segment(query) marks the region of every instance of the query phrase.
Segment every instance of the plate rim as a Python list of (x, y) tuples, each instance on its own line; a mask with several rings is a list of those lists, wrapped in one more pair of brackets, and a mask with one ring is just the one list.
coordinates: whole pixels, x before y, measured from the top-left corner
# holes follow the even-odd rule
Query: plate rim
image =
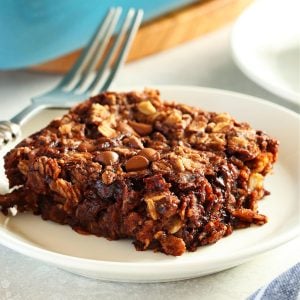
[[(157, 267), (168, 266), (165, 270), (160, 270), (160, 275), (162, 272), (170, 278), (176, 280), (179, 276), (169, 275), (179, 267), (184, 265), (185, 267), (195, 271), (204, 263), (196, 259), (186, 260), (182, 260), (175, 258), (169, 261), (156, 261), (151, 260), (146, 262), (134, 262), (108, 261), (85, 258), (68, 255), (45, 249), (41, 247), (24, 242), (10, 235), (8, 230), (0, 226), (0, 244), (1, 244), (17, 252), (39, 260), (65, 268), (71, 268), (83, 271), (101, 271), (105, 279), (107, 274), (115, 274), (117, 269), (119, 275), (129, 273), (133, 276), (144, 275), (152, 276), (157, 273)], [(273, 249), (293, 239), (300, 235), (300, 223), (280, 235), (274, 237), (261, 245), (254, 245), (242, 250), (242, 253), (234, 252), (225, 256), (214, 256), (214, 264), (223, 265), (235, 259), (237, 261), (244, 261), (252, 258), (271, 249)], [(164, 91), (173, 90), (179, 90), (188, 92), (218, 94), (219, 96), (226, 95), (234, 98), (258, 103), (269, 108), (279, 110), (292, 116), (300, 122), (300, 115), (290, 109), (263, 99), (249, 95), (230, 91), (212, 88), (201, 87), (190, 85), (156, 85), (150, 85), (160, 90)], [(138, 86), (127, 86), (114, 88), (120, 91), (131, 90), (141, 90), (145, 87), (140, 85)], [(131, 282), (137, 280), (130, 279)], [(151, 281), (151, 279), (145, 281)]]
[(230, 36), (230, 46), (233, 60), (242, 72), (255, 83), (273, 94), (282, 98), (287, 102), (298, 105), (300, 108), (300, 93), (295, 92), (279, 86), (268, 80), (246, 64), (244, 62), (243, 56), (239, 50), (239, 32), (244, 25), (245, 20), (252, 11), (256, 9), (256, 7), (261, 5), (259, 1), (251, 4), (237, 19), (232, 28)]

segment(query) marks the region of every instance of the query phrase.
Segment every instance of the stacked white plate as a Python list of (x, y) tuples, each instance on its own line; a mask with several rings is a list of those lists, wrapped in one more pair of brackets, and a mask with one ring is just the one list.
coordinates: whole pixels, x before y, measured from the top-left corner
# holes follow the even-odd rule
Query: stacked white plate
[(300, 104), (300, 0), (258, 0), (253, 3), (239, 18), (235, 24), (232, 34), (231, 44), (234, 59), (237, 64), (244, 73), (255, 82), (271, 92), (286, 99), (287, 101)]

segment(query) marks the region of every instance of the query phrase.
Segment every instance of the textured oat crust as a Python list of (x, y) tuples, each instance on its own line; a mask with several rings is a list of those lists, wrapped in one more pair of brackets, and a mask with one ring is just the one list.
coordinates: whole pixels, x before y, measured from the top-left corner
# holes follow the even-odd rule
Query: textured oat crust
[(212, 113), (182, 104), (161, 102), (158, 90), (146, 90), (142, 92), (119, 93), (107, 92), (92, 98), (72, 109), (60, 119), (53, 120), (47, 127), (25, 139), (5, 156), (5, 167), (10, 187), (16, 187), (10, 194), (0, 195), (0, 206), (4, 214), (8, 212), (10, 207), (16, 206), (19, 212), (28, 211), (41, 215), (43, 219), (69, 225), (78, 232), (90, 233), (110, 239), (132, 238), (138, 250), (152, 249), (176, 256), (188, 251), (194, 251), (199, 246), (213, 243), (231, 233), (233, 229), (246, 227), (252, 224), (265, 224), (267, 217), (257, 212), (257, 202), (267, 194), (263, 186), (264, 177), (271, 169), (277, 158), (278, 142), (261, 131), (252, 129), (247, 123), (240, 123), (226, 113)]

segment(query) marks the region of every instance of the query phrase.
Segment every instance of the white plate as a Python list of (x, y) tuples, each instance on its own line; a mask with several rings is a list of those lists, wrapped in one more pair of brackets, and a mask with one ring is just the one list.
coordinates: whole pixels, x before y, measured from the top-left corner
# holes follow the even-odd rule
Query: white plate
[[(299, 233), (299, 134), (300, 119), (298, 115), (286, 109), (263, 100), (239, 94), (217, 90), (191, 87), (170, 87), (158, 87), (162, 92), (163, 98), (177, 100), (191, 105), (200, 106), (207, 110), (222, 112), (229, 112), (241, 121), (248, 121), (256, 128), (263, 129), (273, 136), (279, 139), (281, 143), (279, 160), (275, 167), (274, 174), (269, 176), (266, 181), (266, 188), (271, 191), (271, 195), (259, 203), (259, 210), (269, 217), (269, 223), (260, 227), (254, 226), (246, 229), (234, 231), (231, 235), (210, 246), (200, 247), (196, 252), (184, 254), (180, 257), (173, 257), (151, 251), (137, 252), (129, 240), (115, 241), (110, 241), (92, 236), (86, 236), (75, 233), (69, 227), (43, 221), (39, 217), (28, 214), (20, 214), (15, 217), (7, 218), (0, 214), (0, 242), (4, 245), (19, 252), (78, 274), (94, 278), (114, 281), (143, 282), (168, 281), (195, 277), (223, 270), (240, 264), (267, 250), (272, 249), (293, 238)], [(24, 126), (24, 135), (37, 129), (59, 113), (55, 111), (46, 111)]]
[(300, 4), (299, 0), (258, 0), (253, 3), (239, 18), (234, 26), (231, 38), (231, 45), (234, 59), (237, 64), (246, 75), (255, 82), (271, 92), (280, 96), (291, 102), (300, 104), (300, 27), (299, 18)]

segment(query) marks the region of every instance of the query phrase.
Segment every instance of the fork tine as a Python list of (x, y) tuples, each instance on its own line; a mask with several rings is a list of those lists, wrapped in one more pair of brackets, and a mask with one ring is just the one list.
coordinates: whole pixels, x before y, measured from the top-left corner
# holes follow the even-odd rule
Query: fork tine
[[(133, 18), (135, 13), (135, 9), (130, 9), (127, 14), (126, 18), (122, 26), (121, 25), (121, 30), (115, 39), (114, 43), (107, 54), (106, 53), (106, 57), (103, 58), (102, 63), (99, 68), (93, 81), (87, 89), (92, 90), (94, 85), (98, 83), (101, 78), (102, 81), (103, 75), (108, 66), (110, 66), (111, 62), (113, 56), (119, 48), (122, 42), (125, 35), (128, 30)], [(97, 63), (97, 61), (95, 61), (95, 66)]]
[(117, 8), (111, 8), (108, 12), (103, 20), (98, 27), (96, 31), (90, 40), (88, 44), (84, 49), (72, 68), (70, 70), (64, 77), (58, 85), (57, 88), (63, 88), (72, 83), (73, 80), (76, 79), (85, 67), (90, 58), (96, 49), (98, 39), (102, 37), (114, 16), (120, 9), (119, 7)]
[[(122, 8), (118, 8), (115, 13), (108, 27), (100, 40), (98, 40), (93, 55), (90, 57), (86, 67), (82, 74), (81, 78), (74, 88), (75, 89), (82, 89), (82, 87), (84, 87), (86, 83), (89, 79), (89, 75), (92, 73), (96, 66), (100, 58), (101, 58), (105, 51), (110, 41), (115, 29), (117, 25), (122, 12)], [(84, 92), (83, 90), (80, 92)]]
[[(116, 40), (113, 46), (108, 54), (108, 59), (106, 58), (104, 59), (104, 63), (101, 67), (97, 73), (95, 78), (89, 87), (87, 91), (93, 95), (108, 89), (113, 79), (124, 62), (124, 61), (129, 50), (130, 46), (137, 31), (141, 23), (143, 16), (143, 10), (137, 10), (133, 17), (134, 9), (130, 9), (121, 31)], [(106, 67), (109, 65), (110, 60), (113, 56), (113, 55), (116, 50), (119, 50), (118, 56), (115, 61), (105, 82), (102, 84), (101, 80)], [(121, 50), (118, 49), (123, 39), (123, 37), (127, 32), (127, 35), (123, 43)]]

